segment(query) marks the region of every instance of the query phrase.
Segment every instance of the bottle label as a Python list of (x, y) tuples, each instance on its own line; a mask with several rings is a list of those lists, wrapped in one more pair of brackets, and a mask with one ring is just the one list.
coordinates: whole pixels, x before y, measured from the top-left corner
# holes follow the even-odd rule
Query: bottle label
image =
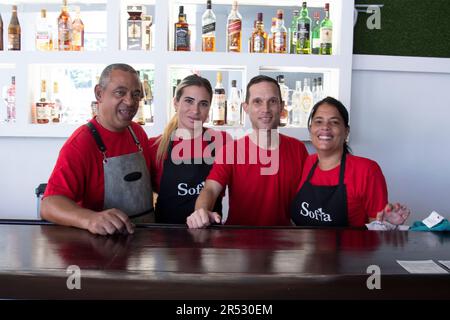
[(259, 53), (264, 52), (265, 46), (265, 42), (263, 36), (257, 35), (254, 36), (253, 47), (253, 52)]
[(81, 32), (73, 32), (72, 43), (73, 41), (73, 46), (76, 46), (81, 47), (82, 45), (81, 41), (82, 37), (81, 36)]
[(47, 103), (37, 103), (36, 106), (36, 114), (37, 120), (49, 120), (51, 117), (51, 109)]
[(281, 53), (285, 52), (286, 48), (286, 36), (284, 33), (276, 32), (274, 36), (274, 44), (273, 42), (274, 48), (274, 52), (277, 53)]
[(189, 46), (189, 41), (188, 37), (189, 37), (188, 31), (188, 27), (179, 27), (176, 29), (175, 36), (175, 49), (182, 47), (183, 48), (188, 48)]
[(307, 42), (310, 40), (310, 24), (305, 22), (299, 22), (298, 25), (298, 34), (297, 41), (299, 42), (300, 48), (307, 48), (308, 46)]
[(206, 34), (215, 32), (215, 22), (202, 26), (202, 34)]
[(301, 103), (302, 108), (305, 113), (309, 113), (312, 107), (312, 98), (310, 96), (304, 95), (306, 96), (303, 96)]
[(319, 38), (313, 38), (312, 41), (312, 46), (313, 54), (316, 49), (318, 51), (320, 47), (321, 43), (321, 39)]
[(332, 28), (326, 27), (322, 27), (320, 31), (320, 42), (323, 44), (330, 44), (331, 46), (332, 40)]
[(9, 34), (8, 37), (8, 49), (11, 50), (20, 50), (20, 35), (16, 34)]
[(229, 106), (228, 111), (227, 118), (228, 116), (227, 122), (228, 124), (233, 125), (238, 124), (240, 116), (239, 103), (235, 102), (231, 102)]
[(240, 50), (240, 41), (241, 35), (242, 21), (239, 19), (231, 19), (229, 20), (228, 21), (228, 51), (237, 52), (241, 51)]
[(225, 121), (226, 98), (225, 94), (215, 94), (214, 97), (215, 102), (214, 106), (213, 115), (213, 121)]

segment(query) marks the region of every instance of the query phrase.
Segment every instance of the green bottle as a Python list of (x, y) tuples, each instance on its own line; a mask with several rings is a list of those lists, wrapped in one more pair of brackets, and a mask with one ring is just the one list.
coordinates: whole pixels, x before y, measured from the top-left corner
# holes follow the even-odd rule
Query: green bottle
[(298, 20), (297, 29), (298, 27), (297, 36), (298, 34), (297, 41), (297, 54), (311, 54), (311, 39), (310, 41), (311, 33), (311, 20), (308, 14), (307, 3), (303, 1), (302, 8)]
[(320, 14), (318, 11), (314, 12), (314, 24), (312, 34), (312, 54), (320, 54), (320, 47), (321, 43), (320, 34)]
[(296, 53), (297, 33), (297, 26), (298, 22), (299, 12), (298, 10), (294, 10), (293, 12), (293, 16), (291, 26), (289, 30), (290, 46), (290, 48), (289, 53), (294, 54)]
[(325, 17), (321, 23), (320, 32), (321, 45), (320, 48), (320, 54), (325, 55), (331, 55), (332, 53), (332, 30), (333, 28), (332, 23), (329, 17), (329, 3), (325, 3)]

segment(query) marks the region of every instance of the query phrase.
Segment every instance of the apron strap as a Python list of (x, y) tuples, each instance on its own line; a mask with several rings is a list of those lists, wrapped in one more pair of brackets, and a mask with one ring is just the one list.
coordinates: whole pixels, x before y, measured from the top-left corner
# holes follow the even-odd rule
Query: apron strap
[(132, 126), (129, 126), (127, 127), (129, 131), (132, 136), (135, 143), (137, 145), (139, 149), (139, 151), (142, 151), (142, 148), (140, 143), (136, 135), (131, 127)]
[[(345, 150), (344, 149), (343, 154), (341, 159), (340, 170), (339, 181), (339, 185), (343, 185), (344, 183), (345, 168), (346, 158), (347, 151)], [(318, 158), (312, 167), (307, 177), (306, 182), (309, 182), (319, 162), (319, 160)]]
[(106, 148), (97, 129), (95, 127), (91, 122), (88, 122), (86, 125), (89, 129), (96, 143), (98, 148), (103, 155), (103, 162), (106, 162)]

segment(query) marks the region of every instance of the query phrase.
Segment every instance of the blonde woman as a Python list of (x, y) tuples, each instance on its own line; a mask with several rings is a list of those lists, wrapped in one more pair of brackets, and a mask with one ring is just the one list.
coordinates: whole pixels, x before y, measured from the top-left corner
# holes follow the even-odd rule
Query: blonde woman
[[(190, 75), (182, 80), (177, 87), (173, 101), (176, 113), (168, 123), (162, 135), (150, 138), (151, 168), (152, 186), (158, 195), (155, 213), (155, 221), (158, 223), (185, 224), (187, 216), (194, 211), (195, 202), (202, 188), (212, 166), (215, 155), (231, 137), (223, 132), (210, 129), (204, 129), (203, 125), (207, 119), (210, 109), (213, 93), (210, 82), (206, 79), (197, 75)], [(222, 205), (222, 197), (218, 197), (215, 206), (215, 211), (221, 213)]]

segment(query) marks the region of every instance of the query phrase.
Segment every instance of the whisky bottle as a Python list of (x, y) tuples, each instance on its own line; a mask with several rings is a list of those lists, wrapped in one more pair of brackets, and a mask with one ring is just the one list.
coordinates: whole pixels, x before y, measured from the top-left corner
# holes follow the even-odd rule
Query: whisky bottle
[(71, 50), (72, 28), (72, 24), (67, 5), (67, 0), (63, 0), (63, 5), (61, 9), (61, 12), (58, 18), (58, 50), (63, 51), (67, 51)]
[(51, 108), (51, 118), (53, 123), (57, 123), (61, 122), (62, 110), (63, 107), (62, 104), (59, 93), (59, 89), (58, 82), (54, 81), (53, 85), (53, 89), (52, 96), (50, 104)]
[(211, 52), (215, 52), (215, 43), (216, 37), (215, 33), (216, 23), (216, 17), (212, 9), (211, 0), (207, 0), (207, 8), (202, 17), (202, 51)]
[(179, 13), (178, 20), (175, 24), (174, 45), (174, 50), (177, 51), (190, 51), (190, 35), (189, 26), (186, 20), (186, 16), (184, 13), (184, 6), (180, 6), (179, 9)]
[(267, 34), (264, 30), (263, 17), (263, 13), (257, 13), (257, 19), (255, 23), (255, 28), (251, 36), (250, 47), (250, 52), (259, 53), (266, 53), (267, 51)]
[(226, 124), (232, 126), (236, 126), (240, 124), (241, 110), (241, 93), (236, 86), (237, 85), (237, 81), (236, 80), (232, 80), (231, 85), (230, 95), (228, 99), (227, 106), (227, 119)]
[(314, 20), (312, 32), (312, 54), (320, 54), (320, 47), (321, 43), (320, 36), (320, 14), (318, 11), (314, 12)]
[(227, 52), (241, 52), (242, 30), (242, 17), (238, 11), (238, 5), (236, 0), (232, 4), (232, 8), (230, 13), (227, 19)]
[(11, 85), (7, 88), (6, 95), (7, 119), (6, 117), (6, 122), (15, 122), (16, 118), (16, 93), (15, 76), (11, 76)]
[(152, 49), (152, 26), (153, 20), (151, 15), (144, 15), (142, 18), (143, 30), (143, 34), (142, 49), (147, 51), (151, 51)]
[(293, 16), (290, 29), (289, 32), (289, 40), (290, 48), (289, 52), (290, 54), (294, 54), (296, 53), (297, 33), (297, 27), (298, 22), (299, 12), (298, 10), (294, 10), (293, 12)]
[(325, 55), (331, 55), (332, 53), (332, 28), (333, 30), (332, 22), (329, 17), (329, 3), (325, 3), (325, 17), (322, 21), (320, 27), (320, 54)]
[(213, 115), (212, 117), (213, 121), (213, 125), (218, 126), (225, 125), (226, 121), (226, 99), (225, 90), (222, 84), (222, 73), (217, 71), (216, 84), (213, 95), (212, 104), (212, 109)]
[(127, 11), (129, 15), (127, 22), (127, 50), (141, 50), (142, 48), (143, 37), (142, 30), (142, 21), (141, 14), (142, 16), (143, 7), (139, 5), (131, 5), (127, 7)]
[(273, 39), (276, 26), (277, 20), (277, 18), (276, 17), (272, 17), (271, 24), (270, 33), (268, 34), (267, 45), (267, 52), (269, 53), (273, 53)]
[(76, 15), (74, 20), (72, 24), (72, 50), (77, 51), (83, 51), (84, 49), (84, 24), (81, 19), (80, 14), (80, 7), (76, 7)]
[(3, 21), (0, 13), (0, 51), (3, 51)]
[(287, 125), (288, 123), (289, 116), (287, 108), (289, 89), (285, 84), (285, 82), (284, 75), (280, 75), (276, 77), (279, 84), (282, 100), (284, 104), (284, 106), (280, 114), (280, 121), (279, 125), (283, 127)]
[(8, 50), (21, 50), (21, 29), (18, 18), (17, 13), (17, 6), (13, 4), (12, 9), (12, 14), (9, 26), (8, 27)]
[(36, 31), (35, 42), (36, 50), (41, 51), (48, 51), (52, 50), (51, 45), (52, 41), (50, 40), (52, 39), (51, 32), (51, 28), (46, 17), (47, 13), (46, 9), (41, 9), (40, 16), (40, 17), (37, 22), (36, 27)]
[(303, 1), (302, 7), (298, 21), (297, 46), (297, 53), (302, 54), (311, 54), (311, 45), (310, 40), (311, 34), (310, 30), (311, 26), (311, 20), (308, 14), (307, 3)]
[(276, 26), (275, 26), (273, 34), (273, 52), (276, 53), (287, 53), (287, 30), (285, 26), (284, 25), (283, 14), (283, 10), (279, 9), (277, 12)]
[(37, 123), (42, 124), (50, 123), (49, 122), (50, 117), (51, 119), (51, 107), (47, 99), (46, 82), (46, 80), (41, 80), (40, 97), (39, 101), (36, 104), (36, 115)]

